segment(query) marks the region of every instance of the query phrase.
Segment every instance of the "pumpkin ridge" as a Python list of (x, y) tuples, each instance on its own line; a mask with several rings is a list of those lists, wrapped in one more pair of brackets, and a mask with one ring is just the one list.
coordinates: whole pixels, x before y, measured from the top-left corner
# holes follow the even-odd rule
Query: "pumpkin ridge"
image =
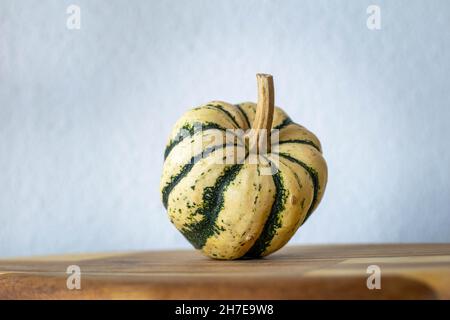
[(279, 141), (277, 145), (288, 143), (292, 143), (305, 144), (309, 145), (313, 147), (318, 151), (321, 152), (320, 148), (312, 141), (311, 140), (295, 139), (288, 139), (290, 140), (285, 140)]
[(233, 143), (223, 143), (225, 144), (216, 145), (208, 148), (204, 150), (198, 154), (192, 157), (188, 163), (183, 166), (179, 173), (171, 177), (170, 181), (164, 187), (161, 192), (162, 192), (163, 205), (167, 210), (168, 200), (171, 192), (181, 180), (183, 178), (190, 172), (193, 167), (199, 160), (203, 159), (210, 154), (215, 151), (230, 146), (234, 146), (236, 147), (240, 145)]
[(235, 106), (236, 106), (243, 118), (244, 119), (248, 129), (251, 128), (251, 125), (247, 114), (242, 108), (240, 104), (236, 104)]
[(272, 205), (271, 211), (265, 223), (262, 231), (260, 235), (253, 245), (249, 250), (244, 256), (247, 257), (260, 257), (276, 234), (276, 229), (282, 226), (279, 217), (280, 212), (284, 210), (287, 197), (287, 190), (284, 188), (283, 179), (278, 169), (278, 172), (272, 175), (275, 186), (275, 197), (274, 201)]
[[(296, 171), (290, 166), (286, 164), (288, 163), (285, 163), (290, 161), (287, 159), (280, 158), (279, 161), (285, 165), (286, 165), (288, 170), (290, 170), (294, 177), (294, 178), (300, 189), (302, 188), (302, 184), (300, 179)], [(307, 215), (310, 209), (309, 207), (308, 210), (304, 216), (303, 221), (302, 219), (301, 224), (298, 225), (297, 228), (301, 226), (306, 218), (307, 218)], [(302, 209), (302, 214), (304, 211), (303, 212), (304, 206), (304, 202), (300, 204), (300, 206)], [(311, 199), (310, 207), (313, 203), (313, 199)], [(314, 196), (314, 189), (313, 191), (313, 198)], [(310, 175), (308, 172), (306, 173), (309, 175)], [(313, 185), (313, 190), (314, 188), (314, 183)], [(311, 178), (311, 182), (313, 182), (312, 180)], [(278, 247), (277, 251), (279, 249)], [(288, 241), (290, 240), (289, 238)]]
[(217, 104), (208, 104), (203, 108), (207, 108), (219, 110), (225, 114), (237, 128), (241, 128), (241, 127), (237, 122), (235, 117), (227, 110), (221, 105)]
[(318, 174), (317, 174), (316, 170), (310, 167), (303, 162), (285, 153), (279, 153), (278, 155), (288, 160), (301, 166), (307, 171), (311, 178), (313, 183), (314, 192), (312, 201), (304, 220), (301, 225), (303, 225), (312, 213), (315, 208), (318, 196), (319, 188)]
[(294, 122), (292, 120), (288, 115), (280, 124), (272, 128), (272, 130), (280, 130), (290, 124)]
[(235, 164), (225, 168), (221, 176), (216, 181), (213, 187), (206, 187), (203, 192), (203, 197), (202, 206), (196, 210), (196, 214), (202, 215), (204, 218), (200, 221), (187, 226), (180, 230), (187, 240), (197, 249), (201, 249), (212, 235), (220, 233), (221, 229), (215, 224), (217, 218), (220, 212), (222, 211), (224, 203), (224, 195), (228, 187), (238, 174), (242, 168), (244, 164)]
[(210, 122), (209, 122), (205, 124), (198, 122), (196, 122), (192, 124), (186, 124), (182, 127), (180, 129), (175, 138), (171, 139), (171, 140), (167, 146), (166, 146), (164, 154), (164, 160), (166, 159), (174, 147), (183, 141), (186, 137), (186, 136), (182, 134), (182, 130), (186, 130), (188, 131), (190, 136), (191, 136), (200, 131), (204, 131), (214, 129), (224, 131), (228, 130), (224, 128), (216, 123)]

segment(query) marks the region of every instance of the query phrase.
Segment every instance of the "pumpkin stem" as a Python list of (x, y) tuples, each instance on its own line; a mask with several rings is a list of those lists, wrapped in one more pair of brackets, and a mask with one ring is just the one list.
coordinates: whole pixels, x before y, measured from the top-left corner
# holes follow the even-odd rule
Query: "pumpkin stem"
[(261, 149), (269, 153), (271, 150), (271, 133), (274, 109), (274, 87), (272, 75), (264, 74), (257, 74), (258, 98), (255, 118), (252, 124), (253, 140), (253, 145), (251, 149), (258, 151)]

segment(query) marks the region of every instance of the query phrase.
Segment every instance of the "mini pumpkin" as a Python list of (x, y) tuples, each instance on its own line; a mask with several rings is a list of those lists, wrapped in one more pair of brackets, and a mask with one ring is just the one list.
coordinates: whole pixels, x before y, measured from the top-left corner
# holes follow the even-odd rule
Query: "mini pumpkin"
[[(258, 104), (248, 102), (235, 105), (220, 101), (213, 101), (188, 111), (176, 122), (167, 144), (160, 187), (163, 203), (173, 224), (193, 246), (207, 256), (217, 259), (255, 258), (265, 256), (283, 247), (317, 207), (323, 195), (327, 180), (327, 167), (318, 138), (304, 127), (292, 121), (282, 109), (274, 106), (273, 78), (269, 75), (258, 74)], [(248, 160), (256, 155), (257, 161)], [(278, 141), (272, 139), (276, 134)]]

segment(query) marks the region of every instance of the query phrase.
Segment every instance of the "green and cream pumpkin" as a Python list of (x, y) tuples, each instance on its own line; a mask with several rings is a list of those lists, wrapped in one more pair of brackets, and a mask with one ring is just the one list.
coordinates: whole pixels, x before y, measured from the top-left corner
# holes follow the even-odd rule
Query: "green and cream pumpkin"
[[(268, 75), (257, 75), (259, 92), (258, 105), (248, 102), (235, 105), (220, 101), (214, 101), (188, 111), (176, 122), (166, 147), (161, 186), (162, 201), (168, 212), (171, 221), (195, 248), (201, 250), (205, 255), (217, 259), (255, 258), (265, 256), (283, 247), (317, 207), (323, 195), (327, 180), (327, 166), (322, 154), (321, 144), (315, 135), (302, 126), (292, 121), (282, 109), (274, 106), (273, 79)], [(261, 143), (268, 143), (267, 151), (256, 161), (247, 161), (255, 149), (250, 146), (248, 136), (240, 137), (229, 129), (241, 129), (245, 131), (254, 128), (253, 133), (265, 128), (269, 129), (266, 139), (252, 140)], [(273, 144), (268, 141), (278, 128), (278, 142)], [(263, 174), (263, 169), (276, 166), (272, 174)], [(231, 154), (235, 161), (222, 161)]]

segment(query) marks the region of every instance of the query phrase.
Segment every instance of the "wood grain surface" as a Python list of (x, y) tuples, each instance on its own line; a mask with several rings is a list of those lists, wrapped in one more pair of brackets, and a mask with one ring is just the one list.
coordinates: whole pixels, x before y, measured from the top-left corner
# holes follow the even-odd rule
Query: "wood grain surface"
[[(0, 260), (0, 299), (7, 299), (450, 299), (450, 244), (393, 244), (389, 245), (346, 245), (294, 246), (288, 247), (266, 258), (258, 260), (216, 261), (203, 256), (193, 250), (183, 251), (163, 251), (45, 257), (25, 258), (10, 260)], [(69, 265), (78, 265), (81, 269), (81, 290), (68, 290), (66, 284), (67, 277), (66, 270)], [(366, 283), (368, 276), (367, 267), (371, 265), (378, 265), (381, 270), (381, 290), (368, 290)]]

